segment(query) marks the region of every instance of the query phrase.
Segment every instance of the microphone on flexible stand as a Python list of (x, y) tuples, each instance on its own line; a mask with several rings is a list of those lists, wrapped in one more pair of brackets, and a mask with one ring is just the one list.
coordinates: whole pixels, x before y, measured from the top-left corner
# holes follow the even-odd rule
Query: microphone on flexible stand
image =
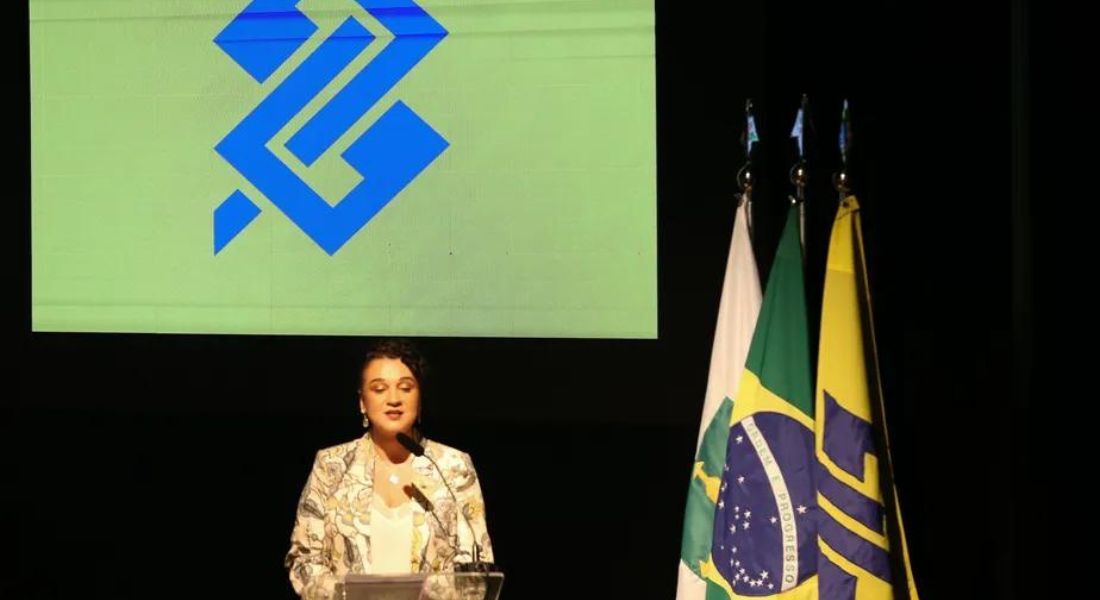
[(463, 511), (461, 505), (442, 470), (431, 456), (426, 454), (425, 447), (403, 432), (399, 432), (396, 437), (399, 443), (417, 457), (423, 456), (429, 460), (439, 475), (455, 504), (456, 510), (462, 517), (470, 531), (474, 546), (473, 563), (460, 563), (455, 565), (455, 570), (460, 572), (464, 571), (485, 572), (496, 570), (494, 564), (481, 561), (481, 547), (477, 539), (477, 535), (469, 520)]

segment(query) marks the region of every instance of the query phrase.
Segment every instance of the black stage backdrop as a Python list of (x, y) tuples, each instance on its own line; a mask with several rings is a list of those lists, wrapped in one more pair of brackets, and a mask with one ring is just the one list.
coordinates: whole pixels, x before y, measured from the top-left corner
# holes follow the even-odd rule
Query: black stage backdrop
[[(853, 177), (861, 201), (896, 471), (915, 571), (924, 598), (1032, 597), (1043, 520), (1043, 490), (1011, 483), (1029, 466), (1017, 445), (1030, 375), (1030, 211), (1026, 157), (1019, 135), (1026, 119), (1025, 10), (938, 1), (867, 6), (747, 0), (717, 3), (657, 2), (659, 181), (659, 340), (419, 339), (434, 369), (425, 396), (425, 426), (429, 436), (471, 452), (481, 477), (496, 554), (506, 573), (505, 598), (610, 597), (671, 598), (674, 594), (682, 518), (732, 217), (744, 99), (755, 99), (761, 136), (755, 248), (765, 278), (785, 215), (794, 146), (787, 137), (801, 93), (809, 93), (812, 124), (806, 261), (811, 325), (816, 333), (828, 232), (837, 201), (827, 179), (839, 161), (835, 147), (841, 98), (851, 98), (855, 132)], [(5, 397), (2, 419), (5, 544), (15, 557), (0, 573), (0, 598), (294, 597), (282, 566), (298, 496), (316, 450), (361, 435), (355, 392), (364, 338), (30, 334), (29, 329), (29, 191), (14, 204), (12, 320), (17, 385)], [(28, 98), (26, 71), (4, 82), (10, 98)], [(26, 63), (26, 33), (12, 51)], [(29, 152), (23, 156), (24, 182), (29, 190)], [(29, 124), (18, 130), (29, 145)]]

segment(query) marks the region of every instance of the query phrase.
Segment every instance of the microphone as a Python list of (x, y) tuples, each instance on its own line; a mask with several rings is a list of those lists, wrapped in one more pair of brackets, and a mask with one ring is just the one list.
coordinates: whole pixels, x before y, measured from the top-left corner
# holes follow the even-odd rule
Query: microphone
[(408, 435), (403, 432), (398, 432), (396, 438), (399, 443), (417, 457), (423, 456), (425, 452), (425, 448)]
[(474, 546), (473, 565), (481, 564), (481, 547), (477, 540), (477, 535), (470, 522), (463, 511), (455, 493), (449, 484), (446, 477), (434, 459), (425, 453), (425, 447), (403, 432), (398, 432), (396, 438), (399, 443), (417, 457), (423, 456), (429, 460), (438, 473), (455, 504), (456, 511), (460, 514), (466, 523), (471, 534)]

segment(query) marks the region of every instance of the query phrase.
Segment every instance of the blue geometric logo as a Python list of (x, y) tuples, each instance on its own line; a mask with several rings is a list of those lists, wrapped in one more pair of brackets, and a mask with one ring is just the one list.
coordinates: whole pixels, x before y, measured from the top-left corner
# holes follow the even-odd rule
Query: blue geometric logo
[[(325, 200), (266, 147), (272, 138), (374, 41), (375, 37), (351, 15), (214, 147), (219, 154), (330, 256), (334, 254), (446, 149), (449, 143), (400, 100), (392, 106), (340, 155), (363, 179), (336, 203)], [(446, 36), (448, 32), (413, 0), (355, 0), (395, 37), (288, 141), (286, 148), (306, 166), (312, 165)], [(252, 0), (213, 41), (257, 82), (262, 84), (319, 29), (297, 6), (300, 0)], [(261, 209), (240, 190), (235, 190), (214, 212), (214, 253), (219, 252), (258, 216)]]

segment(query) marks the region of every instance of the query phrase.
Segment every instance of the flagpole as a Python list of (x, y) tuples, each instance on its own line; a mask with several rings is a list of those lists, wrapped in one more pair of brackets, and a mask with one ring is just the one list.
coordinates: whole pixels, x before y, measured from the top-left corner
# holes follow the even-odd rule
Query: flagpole
[(848, 100), (844, 99), (843, 103), (840, 127), (838, 138), (838, 145), (841, 158), (840, 170), (833, 175), (833, 185), (838, 193), (841, 203), (851, 192), (851, 182), (848, 170), (852, 137), (852, 130)]
[(752, 189), (755, 181), (753, 172), (752, 159), (753, 145), (760, 141), (755, 123), (753, 100), (750, 98), (745, 101), (745, 130), (742, 137), (742, 144), (745, 150), (745, 161), (738, 171), (736, 178), (740, 192), (738, 200), (738, 206), (745, 202), (746, 208), (745, 212), (746, 224), (750, 238), (752, 237), (752, 205), (751, 201)]
[(742, 195), (750, 193), (754, 182), (752, 171), (752, 154), (753, 144), (758, 141), (754, 118), (754, 111), (752, 99), (746, 99), (745, 106), (745, 117), (746, 127), (742, 137), (742, 144), (745, 149), (745, 162), (740, 168), (737, 173), (737, 183)]
[(805, 190), (808, 178), (808, 171), (806, 167), (804, 136), (804, 125), (809, 120), (808, 103), (808, 96), (804, 93), (801, 98), (800, 107), (797, 113), (790, 137), (797, 140), (798, 148), (798, 160), (789, 172), (790, 181), (794, 185), (795, 191), (794, 195), (790, 197), (791, 203), (798, 206), (799, 234), (803, 254), (805, 247)]
[(790, 180), (795, 188), (795, 195), (791, 197), (792, 203), (803, 203), (805, 199), (805, 189), (808, 178), (804, 148), (804, 124), (808, 116), (808, 96), (803, 94), (801, 100), (800, 107), (790, 136), (798, 140), (798, 159), (789, 172)]

